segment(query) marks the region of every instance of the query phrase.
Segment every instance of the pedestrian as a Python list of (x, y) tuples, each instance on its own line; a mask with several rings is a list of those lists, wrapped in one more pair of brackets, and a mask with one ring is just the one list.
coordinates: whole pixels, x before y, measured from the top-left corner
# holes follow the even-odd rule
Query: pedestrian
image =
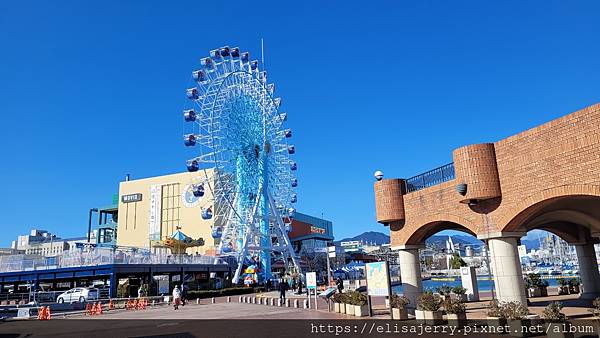
[(185, 305), (187, 301), (187, 287), (183, 284), (182, 283), (181, 294), (181, 302), (182, 306), (186, 306)]
[(298, 284), (297, 288), (298, 288), (297, 294), (302, 294), (303, 286), (302, 280), (300, 279), (298, 280)]
[(287, 282), (283, 279), (282, 278), (279, 284), (280, 298), (282, 300), (282, 304), (285, 303), (286, 295), (286, 291), (288, 290), (289, 286)]
[(338, 276), (338, 278), (336, 282), (339, 294), (340, 293), (344, 292), (343, 291), (344, 286), (343, 285), (343, 281), (340, 276), (339, 278)]
[(295, 277), (292, 282), (292, 291), (295, 292), (296, 292), (297, 284)]
[(173, 291), (172, 296), (173, 294), (173, 299), (174, 309), (177, 310), (181, 302), (181, 292), (178, 286), (176, 285)]
[(272, 279), (268, 279), (266, 285), (267, 292), (270, 291), (271, 291), (271, 285), (272, 287), (271, 280)]

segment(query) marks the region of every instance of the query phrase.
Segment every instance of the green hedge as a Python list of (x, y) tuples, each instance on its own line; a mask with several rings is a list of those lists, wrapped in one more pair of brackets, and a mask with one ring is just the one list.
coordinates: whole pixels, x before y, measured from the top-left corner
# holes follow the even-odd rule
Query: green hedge
[(238, 295), (247, 294), (258, 292), (263, 292), (265, 288), (237, 287), (230, 288), (226, 288), (217, 290), (209, 290), (187, 291), (187, 299), (189, 300), (198, 298), (202, 299), (207, 298)]

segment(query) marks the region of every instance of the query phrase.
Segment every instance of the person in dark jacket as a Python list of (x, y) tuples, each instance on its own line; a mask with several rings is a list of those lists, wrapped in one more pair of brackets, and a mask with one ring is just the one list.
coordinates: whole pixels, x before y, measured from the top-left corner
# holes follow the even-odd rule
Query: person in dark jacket
[(340, 293), (344, 292), (343, 291), (344, 286), (343, 285), (343, 281), (339, 276), (336, 282), (339, 294)]
[(286, 292), (289, 288), (289, 286), (287, 282), (286, 281), (282, 279), (280, 283), (279, 284), (280, 299), (282, 300), (282, 304), (285, 303), (286, 296)]
[(181, 300), (182, 306), (186, 306), (185, 305), (187, 301), (187, 288), (186, 286), (182, 284), (181, 293)]
[(300, 279), (299, 278), (297, 287), (298, 289), (297, 294), (302, 294), (303, 286), (302, 280)]

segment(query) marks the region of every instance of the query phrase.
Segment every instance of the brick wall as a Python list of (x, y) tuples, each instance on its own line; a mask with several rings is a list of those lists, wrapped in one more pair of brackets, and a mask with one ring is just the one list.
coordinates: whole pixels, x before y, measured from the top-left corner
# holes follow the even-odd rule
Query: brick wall
[[(494, 143), (497, 171), (499, 177), (501, 197), (480, 201), (476, 206), (459, 202), (465, 198), (456, 192), (455, 188), (458, 183), (463, 183), (459, 178), (431, 187), (404, 195), (403, 197), (405, 219), (403, 224), (390, 228), (392, 245), (419, 244), (429, 235), (444, 229), (458, 227), (477, 235), (490, 232), (515, 230), (519, 225), (518, 220), (526, 209), (543, 201), (562, 196), (579, 195), (600, 196), (600, 104), (596, 104), (547, 123)], [(462, 164), (467, 160), (460, 158)]]

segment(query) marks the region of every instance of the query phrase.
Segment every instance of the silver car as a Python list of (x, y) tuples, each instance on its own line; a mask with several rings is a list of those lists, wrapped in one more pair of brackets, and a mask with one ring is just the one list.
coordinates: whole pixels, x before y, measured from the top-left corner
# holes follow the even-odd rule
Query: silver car
[(81, 303), (92, 300), (97, 300), (99, 296), (99, 292), (97, 288), (93, 288), (77, 287), (79, 288), (74, 288), (67, 291), (57, 296), (57, 303), (66, 303), (81, 302)]

